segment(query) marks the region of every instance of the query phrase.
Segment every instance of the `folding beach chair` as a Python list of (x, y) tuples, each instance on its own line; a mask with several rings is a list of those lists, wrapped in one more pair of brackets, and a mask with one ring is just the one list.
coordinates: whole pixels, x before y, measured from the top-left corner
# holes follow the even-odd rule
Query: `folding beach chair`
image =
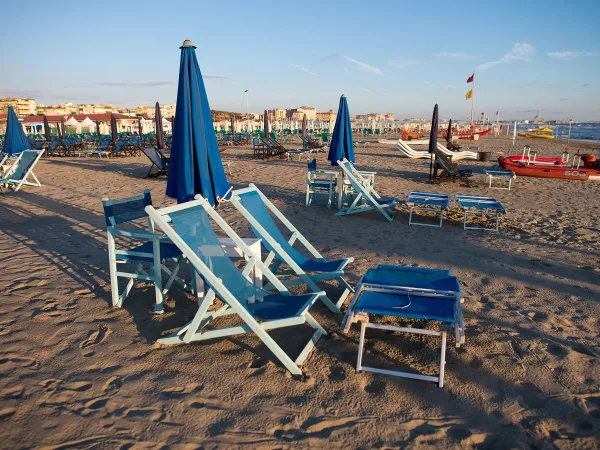
[(381, 197), (360, 173), (353, 167), (352, 163), (344, 158), (343, 160), (337, 161), (338, 165), (342, 168), (344, 174), (357, 194), (350, 206), (337, 212), (336, 215), (346, 215), (373, 210), (378, 210), (389, 222), (393, 221), (394, 215), (395, 214), (393, 210), (399, 202), (398, 198), (386, 197)]
[[(263, 246), (270, 252), (264, 263), (268, 268), (273, 264), (271, 271), (276, 275), (281, 276), (295, 275), (295, 278), (282, 281), (285, 286), (305, 284), (313, 291), (320, 290), (316, 284), (317, 281), (334, 280), (345, 290), (335, 304), (325, 294), (321, 299), (332, 312), (340, 313), (340, 307), (353, 289), (344, 278), (344, 268), (355, 259), (351, 257), (337, 260), (327, 261), (258, 188), (254, 184), (250, 184), (248, 188), (234, 190), (232, 194), (232, 203), (250, 223), (252, 230), (256, 237), (262, 239)], [(292, 235), (289, 239), (285, 238), (272, 218), (272, 213)], [(308, 252), (310, 257), (305, 256), (293, 247), (298, 240)], [(286, 271), (280, 270), (282, 262), (291, 268)]]
[(90, 151), (90, 156), (97, 156), (100, 158), (104, 157), (108, 158), (111, 152), (110, 149), (112, 140), (108, 139), (103, 139), (100, 143), (98, 147), (96, 148), (91, 152)]
[[(455, 199), (464, 213), (463, 228), (466, 229), (478, 229), (499, 231), (499, 215), (506, 213), (503, 204), (499, 201), (491, 197), (485, 197), (455, 194)], [(495, 228), (467, 226), (467, 215), (469, 214), (474, 215), (495, 217)]]
[(57, 154), (57, 150), (61, 144), (61, 140), (52, 140), (49, 146), (46, 150), (46, 154), (49, 156), (58, 156)]
[[(450, 201), (450, 196), (447, 194), (434, 193), (418, 191), (411, 191), (408, 195), (405, 202), (410, 208), (409, 225), (415, 225), (437, 227), (442, 227), (444, 212), (449, 209)], [(439, 215), (440, 217), (439, 225), (420, 222), (414, 222), (412, 218), (414, 210), (419, 211), (429, 211)]]
[[(344, 332), (347, 334), (353, 322), (361, 322), (361, 327), (356, 372), (365, 371), (395, 376), (436, 382), (440, 388), (443, 388), (447, 333), (448, 328), (454, 332), (456, 347), (464, 343), (465, 335), (461, 307), (462, 292), (457, 279), (447, 270), (380, 265), (373, 269), (369, 269), (357, 285), (355, 294), (349, 306), (344, 319)], [(363, 357), (366, 328), (371, 328), (441, 337), (441, 353), (438, 377), (363, 366), (362, 361)], [(440, 322), (442, 331), (370, 323), (370, 316), (383, 316)]]
[(465, 181), (468, 186), (470, 186), (469, 178), (473, 175), (472, 170), (466, 169), (461, 170), (456, 163), (452, 162), (451, 159), (442, 154), (436, 150), (435, 155), (435, 159), (433, 175), (433, 181), (440, 182), (449, 180), (456, 182), (457, 179)]
[[(109, 264), (111, 283), (112, 305), (116, 307), (122, 307), (125, 300), (134, 284), (134, 280), (146, 281), (154, 284), (156, 297), (154, 312), (159, 313), (163, 312), (164, 297), (169, 290), (173, 282), (177, 281), (186, 287), (184, 283), (177, 277), (182, 256), (181, 251), (163, 236), (154, 232), (154, 226), (144, 208), (152, 205), (150, 190), (145, 190), (142, 195), (119, 200), (102, 199), (107, 228)], [(144, 232), (131, 228), (127, 230), (117, 229), (118, 225), (127, 224), (132, 226), (134, 221), (143, 218), (147, 219), (148, 230)], [(118, 270), (117, 265), (131, 263), (135, 265), (135, 271), (129, 272)], [(118, 278), (126, 278), (128, 282), (123, 292), (119, 294)], [(115, 237), (127, 241), (128, 249), (117, 248)], [(162, 279), (162, 271), (169, 277), (163, 288)], [(172, 261), (174, 266), (171, 270), (165, 266), (166, 261)], [(144, 268), (144, 263), (151, 266), (147, 272)]]
[[(300, 367), (321, 336), (327, 333), (307, 311), (324, 292), (292, 295), (278, 279), (251, 251), (243, 241), (216, 212), (204, 198), (197, 196), (196, 200), (157, 210), (150, 206), (145, 209), (153, 221), (181, 251), (208, 286), (209, 290), (199, 303), (198, 311), (190, 322), (169, 336), (158, 340), (159, 344), (170, 345), (212, 339), (254, 332), (292, 374), (298, 376), (303, 375)], [(268, 330), (305, 324), (316, 330), (297, 358), (293, 360), (268, 334)], [(211, 223), (211, 219), (232, 240), (249, 260), (241, 272), (233, 263), (224, 251)], [(272, 294), (252, 283), (247, 277), (255, 267), (261, 271), (280, 294)], [(243, 321), (242, 325), (206, 330), (205, 326), (212, 323), (216, 317), (236, 315)], [(223, 302), (223, 306), (209, 310), (217, 297)]]
[(316, 201), (316, 195), (327, 195), (328, 199), (327, 208), (331, 208), (332, 201), (334, 200), (337, 181), (337, 174), (329, 171), (317, 170), (317, 160), (315, 158), (307, 163), (307, 181), (306, 202), (306, 206), (310, 206), (311, 202)]
[[(38, 187), (42, 186), (33, 171), (36, 165), (44, 153), (44, 150), (23, 150), (18, 157), (0, 178), (0, 190), (5, 194), (4, 188), (10, 188), (15, 192), (20, 190), (23, 185), (28, 186), (34, 186)], [(30, 181), (30, 176), (33, 181)]]
[[(142, 151), (148, 158), (152, 163), (147, 175), (145, 178), (150, 178), (168, 174), (169, 164), (169, 160), (155, 147), (143, 147)], [(155, 167), (157, 170), (153, 171)]]

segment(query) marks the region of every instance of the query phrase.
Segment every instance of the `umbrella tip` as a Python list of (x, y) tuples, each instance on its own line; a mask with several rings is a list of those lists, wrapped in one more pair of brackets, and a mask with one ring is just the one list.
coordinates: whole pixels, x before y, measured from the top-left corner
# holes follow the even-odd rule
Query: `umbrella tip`
[(191, 47), (195, 49), (196, 47), (192, 44), (191, 40), (186, 40), (188, 39), (184, 40), (183, 45), (179, 48), (183, 49), (184, 48)]
[(341, 97), (344, 98), (346, 97), (345, 94), (342, 94)]

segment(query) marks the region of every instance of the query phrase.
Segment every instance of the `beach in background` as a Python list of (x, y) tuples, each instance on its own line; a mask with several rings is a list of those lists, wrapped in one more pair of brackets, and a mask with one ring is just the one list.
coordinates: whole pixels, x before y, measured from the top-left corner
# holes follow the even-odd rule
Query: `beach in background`
[[(305, 208), (306, 161), (255, 160), (249, 147), (229, 148), (221, 157), (231, 165), (230, 181), (238, 188), (254, 182), (327, 259), (354, 256), (346, 271), (352, 284), (377, 263), (449, 269), (459, 279), (464, 292), (466, 344), (457, 350), (449, 342), (444, 389), (426, 382), (366, 373), (355, 374), (358, 334), (356, 324), (348, 335), (341, 333), (341, 318), (319, 304), (311, 311), (332, 336), (321, 340), (304, 365), (308, 379), (295, 381), (255, 336), (247, 335), (180, 347), (160, 348), (154, 341), (190, 320), (197, 308), (195, 300), (176, 286), (170, 291), (164, 316), (152, 316), (153, 288), (142, 284), (133, 289), (123, 309), (111, 308), (106, 233), (101, 200), (129, 197), (150, 189), (157, 207), (174, 203), (165, 197), (165, 179), (145, 179), (149, 162), (143, 157), (103, 160), (84, 158), (44, 158), (35, 169), (44, 188), (30, 188), (0, 197), (0, 264), (0, 434), (5, 448), (158, 448), (185, 449), (221, 447), (284, 448), (428, 447), (441, 448), (597, 448), (600, 425), (600, 304), (600, 219), (598, 213), (599, 183), (518, 177), (511, 191), (489, 190), (481, 169), (491, 164), (465, 160), (459, 165), (475, 172), (471, 188), (459, 183), (428, 184), (429, 161), (404, 159), (394, 148), (372, 142), (356, 146), (356, 167), (377, 172), (374, 185), (379, 194), (404, 198), (410, 190), (495, 196), (507, 207), (498, 233), (462, 230), (462, 215), (454, 203), (441, 229), (408, 225), (408, 208), (401, 206), (392, 224), (375, 212), (340, 218), (320, 203)], [(437, 340), (370, 330), (364, 363), (434, 374), (440, 353)], [(525, 144), (543, 156), (560, 156), (567, 146), (564, 141), (552, 141), (486, 136), (477, 145), (496, 154), (519, 154)], [(311, 332), (299, 326), (298, 330), (272, 333), (288, 353), (296, 354)], [(246, 221), (226, 203), (219, 212), (242, 237), (252, 236)], [(570, 141), (568, 152), (597, 152), (597, 146)], [(319, 168), (331, 168), (323, 152), (318, 158)], [(323, 284), (331, 295), (341, 294), (334, 285)]]

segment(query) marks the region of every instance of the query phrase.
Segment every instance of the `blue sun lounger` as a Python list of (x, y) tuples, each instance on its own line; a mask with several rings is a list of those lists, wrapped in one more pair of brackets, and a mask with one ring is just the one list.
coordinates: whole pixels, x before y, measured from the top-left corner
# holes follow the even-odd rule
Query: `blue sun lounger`
[[(441, 227), (442, 225), (444, 212), (449, 209), (450, 201), (450, 196), (447, 194), (434, 193), (418, 191), (411, 191), (408, 195), (405, 201), (410, 208), (409, 225), (417, 225), (435, 227)], [(413, 212), (414, 210), (419, 211), (430, 211), (440, 215), (439, 225), (435, 224), (429, 224), (421, 222), (416, 222), (412, 220)]]
[[(341, 313), (340, 308), (349, 294), (354, 291), (344, 278), (344, 268), (355, 259), (351, 257), (327, 261), (310, 243), (254, 184), (250, 184), (248, 188), (233, 191), (232, 198), (232, 203), (250, 223), (252, 230), (256, 237), (262, 239), (262, 245), (270, 252), (264, 263), (268, 268), (273, 262), (272, 272), (278, 276), (284, 276), (288, 279), (281, 281), (286, 286), (305, 284), (313, 291), (323, 291), (316, 285), (316, 281), (335, 280), (344, 291), (334, 304), (325, 294), (320, 298), (332, 312)], [(285, 238), (272, 218), (272, 213), (292, 235), (290, 239)], [(293, 247), (296, 242), (300, 242), (310, 255), (306, 256)], [(280, 270), (282, 264), (289, 266), (290, 270)], [(295, 276), (289, 280), (289, 274)]]
[[(464, 329), (461, 306), (462, 291), (456, 277), (451, 276), (449, 270), (380, 265), (373, 269), (369, 269), (357, 285), (355, 294), (349, 306), (344, 319), (344, 332), (348, 333), (352, 323), (360, 322), (361, 326), (356, 372), (365, 371), (421, 380), (436, 382), (440, 388), (443, 387), (444, 378), (447, 330), (453, 329), (456, 347), (464, 343)], [(438, 377), (363, 366), (362, 361), (363, 357), (366, 328), (370, 328), (441, 337), (441, 353)], [(427, 329), (370, 323), (370, 316), (379, 316), (440, 322), (441, 331)]]
[[(169, 345), (180, 344), (251, 333), (255, 334), (293, 375), (303, 376), (300, 367), (325, 331), (308, 311), (324, 292), (292, 295), (273, 273), (254, 255), (244, 242), (219, 215), (204, 198), (197, 196), (196, 200), (157, 210), (150, 206), (145, 208), (152, 220), (178, 248), (205, 282), (209, 289), (199, 303), (198, 311), (190, 322), (169, 336), (158, 340), (160, 344)], [(297, 358), (293, 360), (275, 341), (267, 332), (270, 330), (306, 324), (315, 331)], [(224, 251), (213, 227), (213, 222), (231, 239), (247, 258), (248, 263), (239, 270)], [(253, 284), (247, 277), (255, 267), (263, 273), (279, 293), (274, 294)], [(243, 323), (220, 328), (212, 325), (215, 318), (236, 314)], [(224, 306), (211, 308), (216, 297), (222, 302)], [(204, 327), (210, 324), (210, 330)]]
[[(464, 229), (478, 229), (499, 231), (499, 215), (506, 213), (503, 204), (499, 201), (491, 197), (485, 197), (455, 194), (455, 199), (464, 213), (464, 218), (463, 223)], [(495, 217), (495, 228), (467, 226), (467, 217), (469, 214), (474, 215)]]
[[(510, 190), (512, 180), (516, 178), (514, 171), (497, 167), (490, 168), (484, 168), (484, 172), (489, 182), (489, 189), (499, 189)], [(494, 178), (499, 179), (502, 184), (501, 186), (492, 187), (492, 183)]]

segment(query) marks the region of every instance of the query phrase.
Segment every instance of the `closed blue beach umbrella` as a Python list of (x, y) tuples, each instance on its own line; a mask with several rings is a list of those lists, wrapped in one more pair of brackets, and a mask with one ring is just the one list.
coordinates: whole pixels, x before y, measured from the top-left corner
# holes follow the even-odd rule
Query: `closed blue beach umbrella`
[(160, 106), (158, 102), (156, 102), (155, 109), (155, 117), (156, 139), (156, 144), (158, 149), (165, 149), (165, 144), (163, 126), (161, 113)]
[(437, 147), (438, 120), (438, 105), (435, 103), (432, 119), (430, 135), (429, 143), (430, 163), (430, 181), (433, 176), (433, 166), (434, 152)]
[(27, 149), (31, 148), (29, 141), (17, 116), (12, 106), (8, 106), (6, 131), (3, 146), (3, 152), (9, 155), (15, 155)]
[(264, 112), (264, 120), (263, 129), (265, 136), (265, 137), (268, 141), (269, 135), (269, 126), (268, 113), (266, 109)]
[(345, 158), (351, 162), (355, 162), (350, 115), (346, 98), (343, 94), (340, 99), (339, 107), (329, 149), (328, 158), (332, 166), (337, 166), (337, 161)]
[(48, 142), (52, 141), (51, 140), (50, 128), (49, 125), (48, 120), (46, 115), (43, 116), (43, 120), (45, 139)]
[(112, 112), (111, 114), (110, 120), (111, 126), (111, 136), (113, 144), (117, 145), (118, 138), (118, 134), (116, 118)]
[(177, 203), (190, 202), (198, 192), (214, 206), (230, 197), (232, 188), (227, 179), (223, 168), (213, 124), (207, 95), (193, 45), (191, 41), (185, 40), (181, 49), (180, 67), (176, 108), (177, 114), (174, 121), (170, 162), (167, 183), (166, 195), (177, 199)]

